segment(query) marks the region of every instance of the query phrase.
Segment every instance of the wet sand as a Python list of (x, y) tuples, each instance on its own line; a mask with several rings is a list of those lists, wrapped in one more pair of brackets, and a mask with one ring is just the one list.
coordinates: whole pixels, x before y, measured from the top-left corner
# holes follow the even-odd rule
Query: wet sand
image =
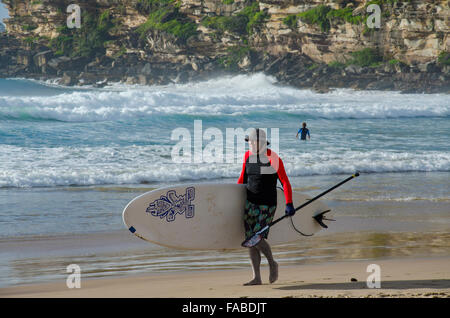
[[(122, 230), (83, 234), (22, 236), (0, 239), (0, 297), (226, 297), (427, 297), (450, 297), (450, 258), (448, 204), (425, 204), (428, 214), (420, 213), (422, 202), (386, 204), (383, 210), (377, 209), (379, 202), (374, 204), (355, 202), (346, 206), (332, 228), (320, 232), (312, 238), (302, 238), (297, 242), (273, 247), (273, 255), (280, 265), (279, 281), (269, 285), (267, 261), (263, 258), (262, 263), (263, 285), (250, 287), (241, 285), (251, 279), (252, 273), (247, 251), (243, 249), (228, 251), (189, 251), (164, 248), (138, 239), (127, 230)], [(68, 289), (66, 285), (67, 274), (66, 267), (72, 263), (81, 267), (81, 289)], [(369, 289), (365, 282), (369, 275), (366, 271), (369, 264), (378, 264), (381, 268), (381, 289)]]
[[(310, 297), (450, 297), (450, 257), (446, 257), (384, 259), (364, 261), (359, 260), (290, 266), (280, 266), (279, 279), (273, 284), (268, 284), (268, 268), (265, 264), (262, 269), (263, 284), (258, 286), (243, 286), (242, 284), (251, 278), (251, 269), (221, 270), (213, 270), (201, 272), (184, 272), (130, 276), (117, 278), (81, 279), (81, 289), (68, 289), (65, 280), (55, 283), (18, 286), (0, 289), (0, 297), (100, 297), (138, 297), (189, 298), (193, 297), (212, 298), (271, 297), (275, 298)], [(368, 288), (366, 280), (373, 272), (366, 272), (369, 264), (376, 264), (380, 266), (381, 288)]]

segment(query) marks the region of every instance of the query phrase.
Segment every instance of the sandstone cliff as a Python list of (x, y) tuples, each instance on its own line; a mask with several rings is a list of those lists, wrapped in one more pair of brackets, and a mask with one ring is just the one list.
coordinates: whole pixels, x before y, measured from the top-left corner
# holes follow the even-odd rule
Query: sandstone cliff
[[(224, 73), (241, 72), (264, 72), (277, 77), (281, 82), (300, 87), (313, 87), (324, 92), (330, 87), (350, 87), (362, 89), (393, 89), (423, 92), (449, 92), (449, 0), (414, 1), (380, 0), (369, 1), (319, 0), (114, 0), (77, 1), (82, 13), (81, 28), (69, 29), (66, 25), (68, 5), (74, 1), (58, 0), (3, 0), (9, 10), (10, 19), (6, 21), (7, 32), (0, 35), (0, 77), (26, 76), (41, 78), (62, 77), (61, 83), (69, 85), (116, 81), (147, 84), (177, 82), (202, 79)], [(368, 22), (372, 13), (366, 10), (371, 3), (380, 7), (380, 28), (370, 28)]]

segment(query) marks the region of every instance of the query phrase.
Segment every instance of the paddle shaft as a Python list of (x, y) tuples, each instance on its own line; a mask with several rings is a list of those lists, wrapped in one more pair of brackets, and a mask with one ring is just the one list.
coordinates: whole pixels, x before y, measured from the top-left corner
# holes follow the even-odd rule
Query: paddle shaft
[[(359, 176), (359, 174), (358, 172), (353, 175), (349, 177), (341, 182), (325, 191), (313, 198), (296, 208), (295, 207), (295, 211), (297, 211), (308, 205), (326, 194), (333, 190), (352, 179)], [(267, 228), (277, 223), (283, 219), (289, 215), (287, 215), (286, 214), (281, 217), (273, 221), (267, 225)]]

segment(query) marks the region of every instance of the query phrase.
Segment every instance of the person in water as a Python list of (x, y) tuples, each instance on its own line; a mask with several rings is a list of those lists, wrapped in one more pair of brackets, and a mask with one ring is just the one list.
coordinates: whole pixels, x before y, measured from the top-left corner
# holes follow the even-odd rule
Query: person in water
[(298, 138), (299, 133), (301, 137), (301, 140), (306, 140), (307, 135), (308, 136), (308, 140), (310, 140), (310, 135), (309, 130), (310, 129), (306, 128), (306, 122), (303, 122), (302, 124), (302, 128), (299, 129), (297, 133), (296, 138)]
[[(247, 196), (244, 213), (245, 239), (249, 239), (255, 233), (260, 230), (272, 221), (274, 216), (277, 205), (277, 191), (276, 186), (278, 178), (283, 186), (286, 205), (285, 213), (290, 216), (294, 215), (295, 211), (292, 200), (292, 189), (284, 168), (283, 162), (274, 151), (267, 149), (268, 142), (266, 138), (266, 133), (260, 129), (252, 129), (251, 133), (245, 139), (249, 142), (250, 150), (245, 153), (242, 171), (238, 180), (238, 184), (246, 184), (246, 189)], [(253, 279), (243, 285), (261, 285), (262, 283), (260, 271), (261, 253), (267, 258), (270, 269), (269, 282), (272, 283), (276, 281), (278, 277), (278, 264), (273, 258), (270, 246), (266, 240), (270, 231), (268, 230), (263, 233), (263, 237), (259, 243), (254, 246), (249, 248), (249, 254), (253, 270)]]

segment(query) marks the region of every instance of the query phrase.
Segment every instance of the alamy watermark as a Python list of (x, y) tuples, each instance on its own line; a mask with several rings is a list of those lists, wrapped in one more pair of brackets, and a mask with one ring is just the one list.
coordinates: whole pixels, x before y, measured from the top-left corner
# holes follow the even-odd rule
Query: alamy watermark
[(81, 269), (79, 265), (75, 264), (71, 264), (67, 266), (66, 271), (69, 274), (66, 280), (66, 282), (67, 288), (71, 289), (76, 288), (81, 288)]
[[(256, 128), (225, 128), (225, 133), (220, 129), (216, 127), (209, 127), (204, 130), (202, 120), (194, 120), (193, 135), (189, 129), (184, 127), (179, 127), (174, 129), (171, 134), (171, 140), (178, 142), (172, 147), (171, 156), (173, 163), (226, 163), (233, 164), (241, 161), (246, 149), (246, 145), (245, 137), (249, 135)], [(258, 128), (264, 131), (270, 143), (270, 148), (273, 152), (278, 153), (279, 147), (279, 128)]]
[(381, 288), (381, 268), (379, 265), (375, 264), (370, 264), (369, 266), (368, 264), (366, 271), (367, 273), (371, 273), (368, 277), (366, 281), (367, 285), (367, 287), (371, 289), (376, 288), (378, 289)]
[(71, 4), (67, 7), (66, 12), (71, 14), (67, 17), (66, 24), (69, 29), (76, 28), (81, 28), (81, 10), (79, 5), (75, 4)]
[(371, 4), (367, 7), (366, 11), (367, 13), (371, 13), (367, 18), (367, 27), (372, 29), (373, 28), (380, 28), (381, 26), (381, 9), (379, 5), (375, 4)]

